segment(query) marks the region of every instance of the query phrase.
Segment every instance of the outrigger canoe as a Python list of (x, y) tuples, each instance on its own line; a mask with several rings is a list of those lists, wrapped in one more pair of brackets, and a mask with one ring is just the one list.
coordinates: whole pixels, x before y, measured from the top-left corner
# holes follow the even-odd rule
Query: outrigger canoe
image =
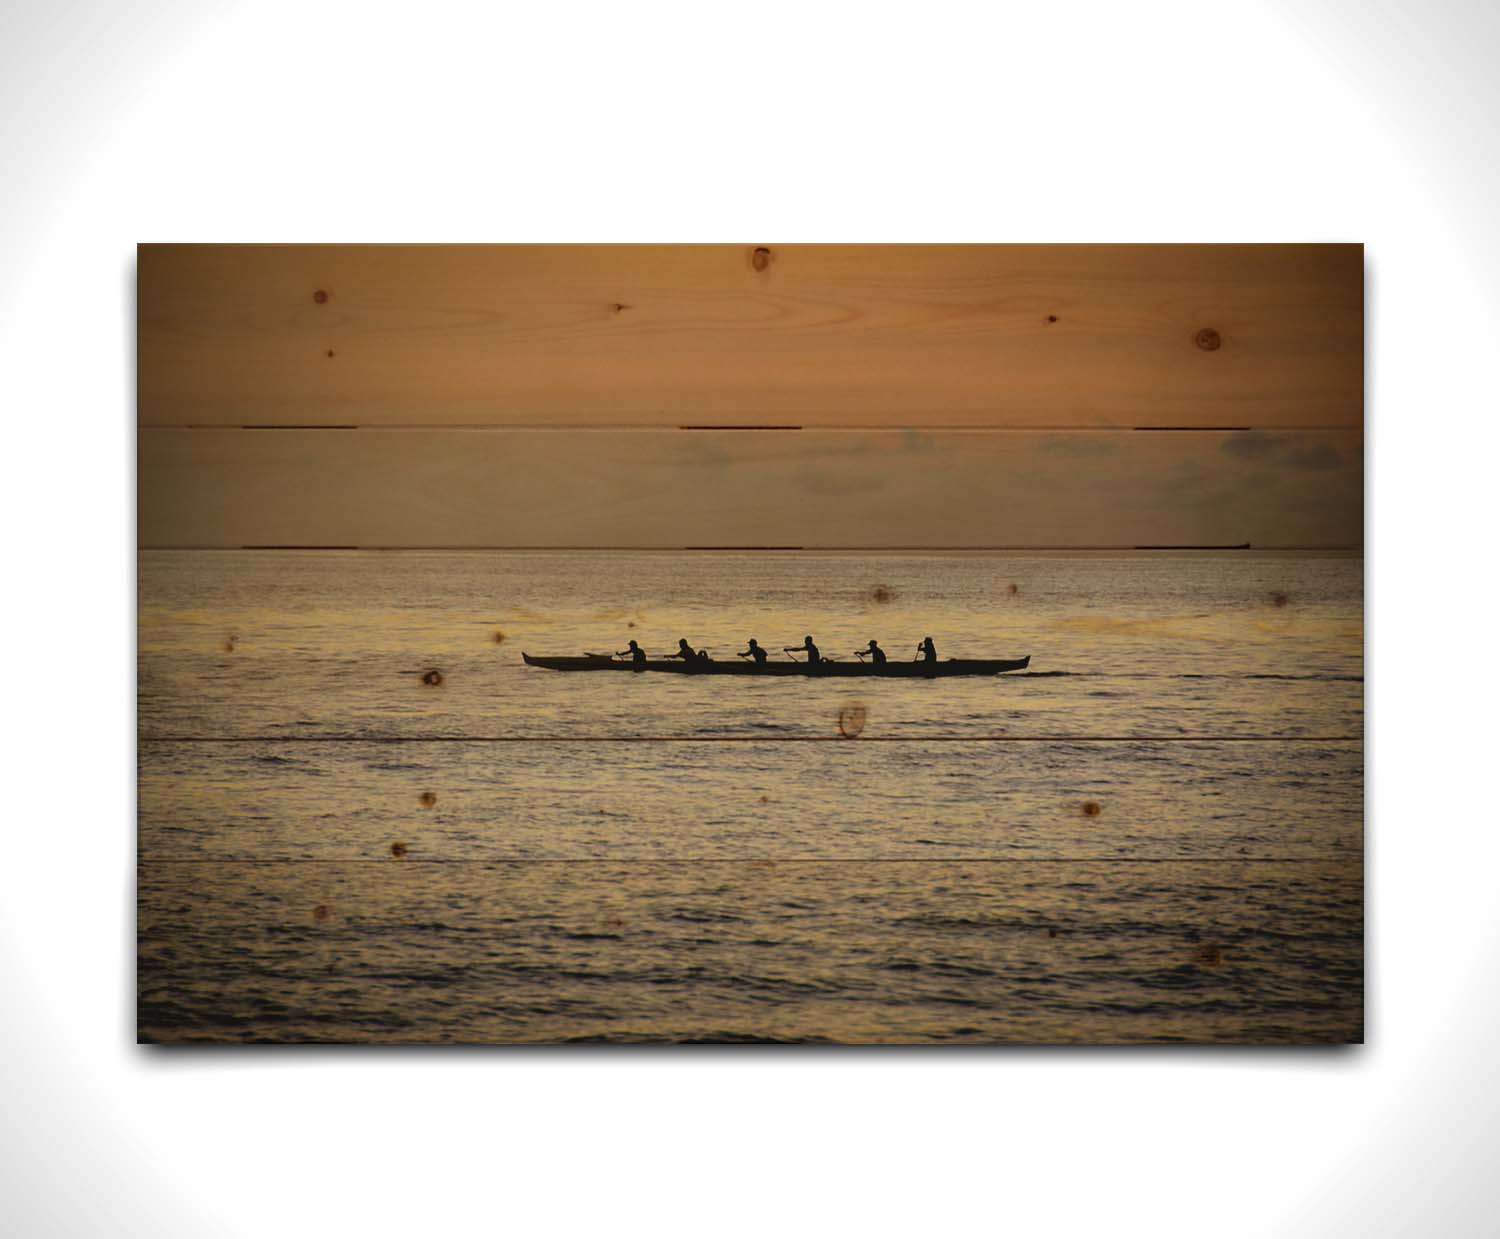
[(924, 661), (875, 663), (825, 660), (815, 664), (794, 661), (700, 660), (659, 659), (638, 663), (605, 655), (563, 656), (532, 656), (523, 652), (525, 665), (560, 671), (596, 671), (659, 672), (696, 675), (910, 678), (931, 678), (961, 676), (985, 676), (1027, 669), (1031, 656), (1016, 659), (950, 659), (929, 663)]

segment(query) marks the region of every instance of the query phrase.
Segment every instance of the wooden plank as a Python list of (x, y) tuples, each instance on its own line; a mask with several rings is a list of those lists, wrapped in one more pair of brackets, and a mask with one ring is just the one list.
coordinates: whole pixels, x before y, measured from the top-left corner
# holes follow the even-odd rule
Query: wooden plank
[(143, 430), (139, 437), (139, 535), (141, 546), (590, 547), (1127, 547), (1145, 545), (1357, 546), (1362, 540), (1362, 440), (1355, 432), (1014, 433), (881, 431), (760, 433), (656, 431), (327, 431)]
[(495, 745), (469, 742), (359, 743), (144, 743), (139, 754), (139, 842), (142, 859), (287, 860), (405, 859), (415, 861), (642, 859), (1223, 858), (1250, 855), (1305, 859), (1356, 859), (1362, 850), (1362, 754), (1358, 743), (1162, 742), (1018, 744), (998, 742), (807, 745), (755, 740), (732, 749), (713, 743)]
[(856, 727), (861, 742), (907, 739), (1226, 738), (1359, 738), (1363, 731), (1363, 681), (1351, 676), (1186, 675), (1155, 686), (1149, 704), (1138, 704), (1139, 684), (1127, 676), (1004, 676), (993, 679), (883, 682), (853, 686), (835, 681), (686, 679), (679, 677), (612, 678), (565, 676), (482, 655), (442, 663), (442, 684), (423, 684), (422, 668), (362, 667), (354, 660), (305, 655), (241, 658), (237, 654), (168, 661), (155, 655), (140, 659), (140, 735), (149, 739), (209, 737), (337, 740), (462, 738), (495, 740), (679, 738), (732, 741), (773, 737), (796, 742), (842, 741)]
[(140, 419), (143, 425), (676, 425), (1361, 426), (1362, 417), (1363, 247), (1350, 245), (768, 246), (142, 246), (138, 261)]
[[(836, 739), (853, 728), (845, 714), (859, 705), (861, 738), (929, 736), (1352, 736), (1363, 731), (1362, 562), (1317, 556), (786, 554), (147, 552), (140, 557), (139, 730), (145, 737), (613, 737), (672, 736)], [(1030, 672), (993, 679), (926, 681), (707, 680), (660, 676), (568, 675), (522, 666), (519, 652), (567, 653), (640, 641), (648, 650), (669, 650), (680, 635), (727, 658), (755, 634), (769, 650), (794, 643), (811, 629), (827, 654), (845, 657), (873, 636), (896, 658), (910, 658), (917, 638), (931, 634), (942, 654), (1033, 655)]]
[(553, 1042), (571, 1040), (818, 1040), (854, 1043), (1013, 1042), (1342, 1042), (1362, 1040), (1362, 873), (1358, 863), (765, 862), (753, 863), (394, 864), (157, 863), (139, 873), (139, 1036), (151, 1041)]

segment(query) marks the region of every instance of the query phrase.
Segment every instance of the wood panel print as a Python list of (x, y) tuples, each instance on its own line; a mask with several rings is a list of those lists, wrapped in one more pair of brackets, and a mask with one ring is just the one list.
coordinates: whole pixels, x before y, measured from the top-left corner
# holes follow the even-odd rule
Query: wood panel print
[(1363, 617), (1362, 254), (1359, 246), (783, 246), (144, 246), (140, 249), (138, 1037), (153, 1042), (532, 1043), (770, 1041), (859, 1044), (1348, 1042), (1363, 1039)]

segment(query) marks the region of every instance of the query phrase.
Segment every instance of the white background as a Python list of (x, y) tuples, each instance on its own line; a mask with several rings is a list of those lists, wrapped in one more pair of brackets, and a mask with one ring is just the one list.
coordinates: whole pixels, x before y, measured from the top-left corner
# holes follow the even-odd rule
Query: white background
[[(1388, 1235), (1494, 1233), (1499, 821), (1495, 810), (1493, 604), (1497, 314), (1495, 5), (1473, 4), (789, 4), (210, 4), (8, 3), (0, 15), (0, 415), (4, 424), (6, 809), (0, 823), (0, 1228), (17, 1235), (892, 1234)], [(153, 1051), (133, 1045), (133, 252), (136, 240), (1176, 240), (1355, 240), (1369, 245), (1369, 1045), (1335, 1052)]]

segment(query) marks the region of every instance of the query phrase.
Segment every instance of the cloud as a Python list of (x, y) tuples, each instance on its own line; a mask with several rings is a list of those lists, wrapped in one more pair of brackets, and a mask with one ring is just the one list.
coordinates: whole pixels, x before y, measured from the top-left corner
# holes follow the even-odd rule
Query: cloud
[(1310, 470), (1329, 470), (1339, 468), (1343, 462), (1339, 454), (1330, 444), (1320, 443), (1290, 455), (1286, 462), (1289, 467)]
[(794, 475), (796, 489), (802, 493), (825, 496), (838, 497), (877, 492), (885, 488), (887, 479), (882, 475), (859, 473), (842, 473), (833, 469), (821, 469), (814, 465), (807, 464), (797, 468)]
[(1049, 435), (1039, 442), (1036, 450), (1044, 454), (1077, 458), (1115, 456), (1120, 453), (1120, 445), (1115, 436), (1100, 434), (1072, 434), (1068, 435)]
[(1221, 450), (1227, 454), (1246, 460), (1260, 460), (1274, 455), (1286, 445), (1285, 437), (1251, 431), (1240, 433), (1230, 433), (1221, 444)]

